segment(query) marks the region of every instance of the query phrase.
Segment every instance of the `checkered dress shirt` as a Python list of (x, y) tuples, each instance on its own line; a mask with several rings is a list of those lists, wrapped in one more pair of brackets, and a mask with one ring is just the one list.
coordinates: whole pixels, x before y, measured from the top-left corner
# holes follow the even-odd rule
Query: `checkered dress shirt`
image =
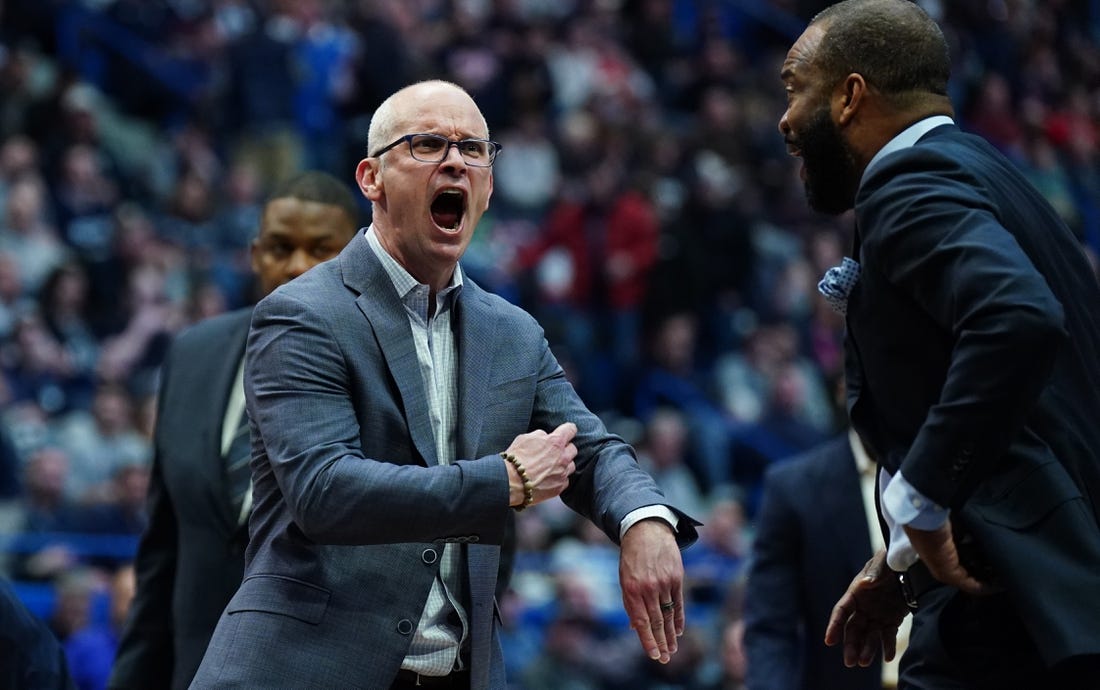
[[(451, 323), (454, 301), (462, 287), (462, 274), (457, 265), (450, 285), (437, 294), (433, 315), (429, 302), (429, 287), (419, 283), (385, 250), (370, 226), (366, 233), (369, 245), (377, 255), (403, 301), (412, 331), (429, 406), (439, 464), (448, 464), (455, 459), (457, 388), (456, 370), (457, 352)], [(468, 618), (458, 598), (464, 587), (465, 566), (461, 546), (447, 543), (443, 549), (439, 574), (434, 582), (402, 668), (429, 676), (441, 676), (463, 667), (459, 651), (468, 634)]]

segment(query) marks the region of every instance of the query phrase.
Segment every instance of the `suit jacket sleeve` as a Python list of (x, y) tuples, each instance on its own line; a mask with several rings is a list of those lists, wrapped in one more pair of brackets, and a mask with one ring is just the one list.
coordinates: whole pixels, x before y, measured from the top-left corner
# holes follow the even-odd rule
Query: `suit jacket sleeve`
[[(619, 437), (609, 432), (599, 418), (585, 407), (555, 358), (534, 319), (528, 316), (536, 333), (537, 341), (530, 344), (542, 358), (531, 427), (550, 430), (567, 421), (574, 422), (579, 429), (573, 443), (577, 446), (576, 470), (561, 498), (571, 508), (595, 523), (617, 545), (620, 541), (620, 523), (632, 510), (654, 504), (669, 505), (652, 477), (639, 468), (633, 449)], [(696, 540), (698, 522), (673, 506), (668, 506), (679, 519), (677, 527), (677, 541), (682, 549)]]
[(943, 506), (957, 507), (1017, 434), (1051, 374), (1057, 349), (1066, 337), (1063, 307), (1015, 238), (998, 220), (998, 211), (981, 185), (956, 158), (941, 154), (935, 147), (918, 145), (885, 159), (860, 189), (858, 203), (864, 270), (881, 271), (893, 285), (937, 323), (950, 343), (950, 359), (940, 398), (933, 403), (901, 465), (901, 473), (924, 495)]

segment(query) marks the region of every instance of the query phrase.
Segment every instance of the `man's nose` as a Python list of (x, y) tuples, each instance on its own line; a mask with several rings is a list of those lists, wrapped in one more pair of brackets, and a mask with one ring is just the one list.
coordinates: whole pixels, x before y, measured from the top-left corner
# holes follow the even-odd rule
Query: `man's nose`
[(286, 272), (290, 279), (298, 277), (312, 267), (315, 263), (309, 253), (303, 250), (298, 250), (293, 252), (286, 265)]
[(441, 164), (448, 166), (448, 167), (457, 165), (464, 169), (467, 167), (467, 163), (464, 157), (462, 156), (459, 148), (460, 142), (448, 142), (448, 147), (447, 152)]

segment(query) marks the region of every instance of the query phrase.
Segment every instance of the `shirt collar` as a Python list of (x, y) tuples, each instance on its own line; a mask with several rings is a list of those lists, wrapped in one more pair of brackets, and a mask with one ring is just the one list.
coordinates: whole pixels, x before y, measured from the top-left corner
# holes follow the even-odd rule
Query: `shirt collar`
[(870, 172), (883, 158), (892, 153), (914, 145), (922, 137), (936, 127), (948, 124), (954, 124), (954, 120), (950, 116), (938, 115), (926, 118), (915, 123), (904, 130), (892, 139), (875, 154), (865, 169), (861, 178), (861, 184), (865, 182)]
[[(379, 259), (382, 265), (402, 300), (406, 299), (419, 288), (429, 287), (420, 283), (383, 247), (374, 230), (372, 225), (367, 228), (365, 235), (369, 246)], [(439, 297), (449, 297), (453, 291), (456, 297), (463, 284), (463, 275), (460, 267), (456, 264), (454, 272), (448, 285), (439, 293)]]

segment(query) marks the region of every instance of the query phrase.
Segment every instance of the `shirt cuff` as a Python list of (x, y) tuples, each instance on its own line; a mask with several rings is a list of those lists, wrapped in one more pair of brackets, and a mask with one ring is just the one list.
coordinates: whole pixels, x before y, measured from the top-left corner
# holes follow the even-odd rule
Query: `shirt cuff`
[(936, 530), (945, 524), (949, 516), (949, 511), (931, 501), (910, 484), (899, 471), (891, 479), (882, 495), (884, 508), (898, 525), (909, 526), (917, 529), (929, 531)]
[(656, 504), (654, 505), (646, 506), (633, 510), (624, 517), (620, 524), (620, 541), (630, 527), (642, 520), (650, 518), (661, 518), (667, 522), (674, 532), (677, 532), (678, 518), (667, 506)]

